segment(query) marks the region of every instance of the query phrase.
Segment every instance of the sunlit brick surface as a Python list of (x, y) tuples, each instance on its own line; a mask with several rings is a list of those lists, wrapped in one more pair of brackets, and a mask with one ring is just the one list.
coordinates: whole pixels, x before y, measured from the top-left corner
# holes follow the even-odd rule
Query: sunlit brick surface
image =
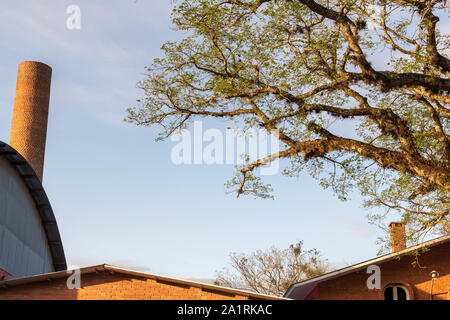
[(14, 106), (14, 109), (11, 132), (10, 145), (18, 151), (31, 165), (42, 182), (46, 139), (51, 79), (52, 69), (47, 65), (39, 62), (29, 61), (25, 61), (19, 65)]
[(374, 300), (383, 299), (383, 289), (390, 284), (400, 284), (405, 286), (409, 290), (410, 299), (415, 300), (426, 300), (430, 299), (431, 280), (430, 276), (430, 272), (434, 270), (438, 271), (440, 275), (433, 285), (433, 300), (450, 300), (450, 242), (432, 248), (428, 251), (424, 252), (420, 252), (418, 257), (411, 255), (407, 255), (379, 265), (381, 270), (381, 290), (373, 289), (369, 290), (366, 285), (366, 281), (369, 276), (365, 269), (357, 272), (319, 283), (319, 299), (324, 300), (336, 299), (343, 300), (353, 299)]
[(66, 278), (40, 282), (13, 287), (0, 289), (0, 300), (37, 300), (41, 299), (62, 300), (168, 300), (246, 300), (250, 298), (236, 294), (196, 287), (188, 285), (174, 283), (116, 273), (111, 273), (107, 271), (83, 275), (81, 275), (81, 289), (68, 289), (66, 283)]

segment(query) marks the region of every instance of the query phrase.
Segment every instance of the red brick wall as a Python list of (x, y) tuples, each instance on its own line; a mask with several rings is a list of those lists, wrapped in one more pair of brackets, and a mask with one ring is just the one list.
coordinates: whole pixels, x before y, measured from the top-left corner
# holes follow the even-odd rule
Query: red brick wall
[(41, 299), (60, 300), (126, 300), (130, 299), (135, 300), (160, 300), (167, 299), (176, 300), (180, 299), (189, 300), (216, 300), (214, 299), (226, 300), (230, 299), (237, 300), (247, 300), (247, 297), (186, 285), (177, 284), (118, 273), (110, 273), (109, 271), (81, 275), (81, 289), (68, 289), (66, 284), (67, 278), (56, 279), (49, 282), (45, 281), (32, 284), (22, 285), (5, 289), (0, 289), (0, 300), (37, 300)]
[(448, 300), (450, 287), (450, 243), (446, 243), (429, 249), (429, 251), (420, 254), (418, 258), (419, 265), (413, 266), (412, 263), (416, 258), (412, 256), (404, 256), (399, 260), (395, 260), (378, 265), (381, 270), (381, 289), (368, 290), (366, 282), (370, 274), (365, 273), (367, 269), (344, 276), (319, 283), (319, 299), (329, 300), (336, 299), (360, 299), (369, 300), (383, 299), (383, 289), (390, 284), (402, 284), (409, 288), (409, 292), (412, 299), (429, 300), (431, 282), (430, 279), (430, 272), (434, 270), (438, 271), (440, 275), (433, 285), (433, 300)]

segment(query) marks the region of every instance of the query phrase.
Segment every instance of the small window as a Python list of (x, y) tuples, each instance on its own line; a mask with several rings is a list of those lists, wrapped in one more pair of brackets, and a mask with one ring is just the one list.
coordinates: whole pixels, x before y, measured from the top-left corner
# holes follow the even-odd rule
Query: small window
[(409, 295), (408, 291), (406, 287), (402, 285), (390, 285), (385, 288), (385, 289), (383, 293), (384, 300), (409, 300)]

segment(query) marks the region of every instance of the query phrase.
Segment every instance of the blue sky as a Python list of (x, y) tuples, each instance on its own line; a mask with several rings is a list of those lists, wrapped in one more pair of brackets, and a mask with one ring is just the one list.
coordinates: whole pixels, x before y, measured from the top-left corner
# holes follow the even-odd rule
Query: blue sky
[[(25, 60), (37, 60), (49, 64), (53, 69), (44, 184), (55, 212), (69, 265), (83, 266), (106, 263), (182, 278), (213, 278), (216, 270), (228, 265), (229, 252), (250, 252), (272, 246), (282, 248), (303, 239), (306, 248), (316, 248), (333, 264), (340, 266), (375, 257), (378, 248), (375, 242), (381, 231), (368, 223), (358, 194), (344, 204), (304, 173), (299, 180), (278, 175), (265, 178), (275, 188), (275, 200), (257, 200), (225, 194), (224, 184), (233, 174), (233, 165), (173, 165), (170, 159), (170, 152), (175, 142), (155, 142), (158, 128), (139, 128), (123, 122), (126, 108), (132, 106), (141, 93), (136, 87), (136, 81), (143, 79), (144, 67), (161, 54), (160, 47), (165, 41), (180, 39), (184, 35), (174, 31), (170, 23), (171, 0), (135, 1), (131, 0), (105, 1), (17, 1), (2, 2), (0, 13), (1, 40), (0, 45), (0, 140), (8, 142), (11, 122), (18, 63)], [(81, 8), (81, 30), (66, 29), (66, 7), (75, 3)]]

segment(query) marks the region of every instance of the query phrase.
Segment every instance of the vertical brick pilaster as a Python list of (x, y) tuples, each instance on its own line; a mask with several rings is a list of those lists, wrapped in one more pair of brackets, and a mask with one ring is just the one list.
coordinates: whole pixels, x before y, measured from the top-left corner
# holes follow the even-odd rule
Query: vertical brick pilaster
[(31, 61), (24, 61), (19, 66), (17, 81), (10, 141), (10, 145), (18, 151), (29, 163), (33, 168), (40, 180), (42, 181), (43, 173), (48, 116), (52, 68), (47, 65), (39, 62)]
[(405, 228), (405, 224), (401, 222), (391, 222), (389, 225), (390, 230), (391, 242), (392, 252), (395, 252), (400, 251), (406, 249), (406, 239)]

